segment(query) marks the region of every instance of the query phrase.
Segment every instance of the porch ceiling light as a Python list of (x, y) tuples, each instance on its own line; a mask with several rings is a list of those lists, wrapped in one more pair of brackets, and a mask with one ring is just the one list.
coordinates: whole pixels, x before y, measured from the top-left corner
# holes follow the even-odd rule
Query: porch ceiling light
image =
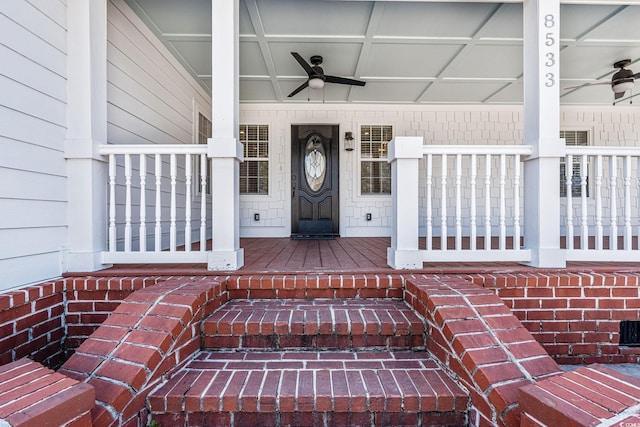
[(627, 91), (632, 89), (634, 85), (634, 79), (626, 79), (623, 81), (617, 82), (616, 84), (612, 85), (612, 88), (615, 93), (623, 93)]
[(325, 81), (322, 78), (318, 77), (312, 77), (311, 79), (310, 77), (308, 84), (311, 89), (322, 89), (324, 86)]

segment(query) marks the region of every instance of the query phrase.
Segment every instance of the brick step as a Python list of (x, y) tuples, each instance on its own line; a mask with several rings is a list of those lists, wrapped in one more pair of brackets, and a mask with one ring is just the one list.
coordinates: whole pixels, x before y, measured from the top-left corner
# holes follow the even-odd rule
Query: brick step
[(407, 351), (400, 352), (214, 352), (203, 352), (147, 398), (152, 418), (162, 425), (252, 426), (293, 425), (299, 426), (422, 425), (465, 425), (468, 395), (440, 369), (428, 353)]
[(335, 349), (425, 349), (425, 322), (403, 301), (386, 299), (360, 299), (286, 300), (233, 300), (224, 305), (203, 322), (203, 345), (205, 349), (307, 349), (312, 350)]

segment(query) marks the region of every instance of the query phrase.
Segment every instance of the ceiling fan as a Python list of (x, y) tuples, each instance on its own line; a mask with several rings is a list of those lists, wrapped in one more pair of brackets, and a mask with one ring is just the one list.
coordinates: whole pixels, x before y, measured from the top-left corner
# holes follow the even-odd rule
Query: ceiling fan
[(347, 78), (328, 75), (325, 75), (321, 65), (323, 61), (322, 56), (317, 55), (311, 56), (310, 61), (312, 65), (308, 63), (296, 52), (291, 52), (292, 55), (302, 67), (308, 75), (308, 80), (289, 94), (288, 97), (292, 97), (307, 87), (314, 89), (322, 89), (325, 83), (334, 83), (359, 86), (364, 86), (366, 82)]
[(624, 96), (625, 92), (630, 90), (633, 88), (635, 79), (640, 78), (640, 73), (636, 73), (634, 74), (632, 70), (626, 68), (632, 63), (631, 59), (626, 59), (615, 62), (613, 66), (614, 69), (620, 69), (611, 77), (611, 82), (591, 83), (579, 86), (569, 87), (565, 89), (574, 89), (588, 86), (609, 84), (614, 94), (614, 102)]

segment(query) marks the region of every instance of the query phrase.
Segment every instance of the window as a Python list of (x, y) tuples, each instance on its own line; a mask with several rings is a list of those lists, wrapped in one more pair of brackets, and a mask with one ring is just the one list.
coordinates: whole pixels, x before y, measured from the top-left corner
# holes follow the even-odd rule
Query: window
[[(197, 144), (202, 144), (206, 145), (208, 143), (208, 139), (212, 137), (212, 122), (201, 113), (198, 112), (198, 117), (196, 141)], [(193, 169), (195, 173), (194, 181), (196, 192), (196, 194), (200, 194), (201, 190), (201, 182), (200, 178), (201, 164), (201, 159), (197, 157), (194, 161), (195, 164)], [(211, 194), (211, 161), (207, 158), (206, 192), (206, 194)]]
[[(582, 197), (581, 176), (581, 158), (574, 156), (571, 167), (571, 195), (574, 197)], [(560, 137), (565, 139), (567, 146), (585, 146), (589, 145), (588, 140), (588, 131), (560, 131)], [(567, 187), (566, 183), (567, 175), (567, 167), (565, 158), (560, 160), (560, 193), (561, 197), (567, 197)], [(587, 179), (587, 192), (586, 196), (588, 197), (588, 176)]]
[(269, 190), (269, 127), (266, 125), (241, 125), (239, 135), (244, 148), (244, 162), (240, 164), (240, 194), (268, 194)]
[(212, 135), (212, 122), (208, 119), (201, 113), (198, 113), (198, 139), (197, 144), (207, 144), (208, 140)]
[(360, 152), (361, 160), (360, 164), (361, 194), (365, 195), (386, 194), (391, 194), (391, 166), (387, 161), (388, 142), (393, 138), (392, 126), (371, 125), (361, 126), (360, 139)]

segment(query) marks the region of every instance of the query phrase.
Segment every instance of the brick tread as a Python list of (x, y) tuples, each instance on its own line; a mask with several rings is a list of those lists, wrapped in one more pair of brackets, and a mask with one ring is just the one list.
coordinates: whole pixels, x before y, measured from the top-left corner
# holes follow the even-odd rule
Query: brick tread
[(291, 413), (295, 412), (328, 413), (363, 413), (375, 418), (377, 413), (402, 412), (419, 414), (430, 413), (464, 414), (467, 408), (468, 396), (436, 363), (426, 352), (211, 352), (203, 351), (174, 377), (149, 396), (150, 411), (155, 414), (216, 412), (225, 413)]
[(233, 300), (224, 305), (203, 322), (204, 348), (211, 349), (364, 349), (425, 349), (425, 323), (404, 301), (386, 299), (382, 300), (374, 299), (288, 300)]
[(0, 425), (10, 425), (15, 427), (42, 425), (64, 425), (76, 418), (88, 414), (94, 405), (95, 395), (92, 387), (44, 367), (38, 363), (27, 359), (21, 359), (0, 367)]

